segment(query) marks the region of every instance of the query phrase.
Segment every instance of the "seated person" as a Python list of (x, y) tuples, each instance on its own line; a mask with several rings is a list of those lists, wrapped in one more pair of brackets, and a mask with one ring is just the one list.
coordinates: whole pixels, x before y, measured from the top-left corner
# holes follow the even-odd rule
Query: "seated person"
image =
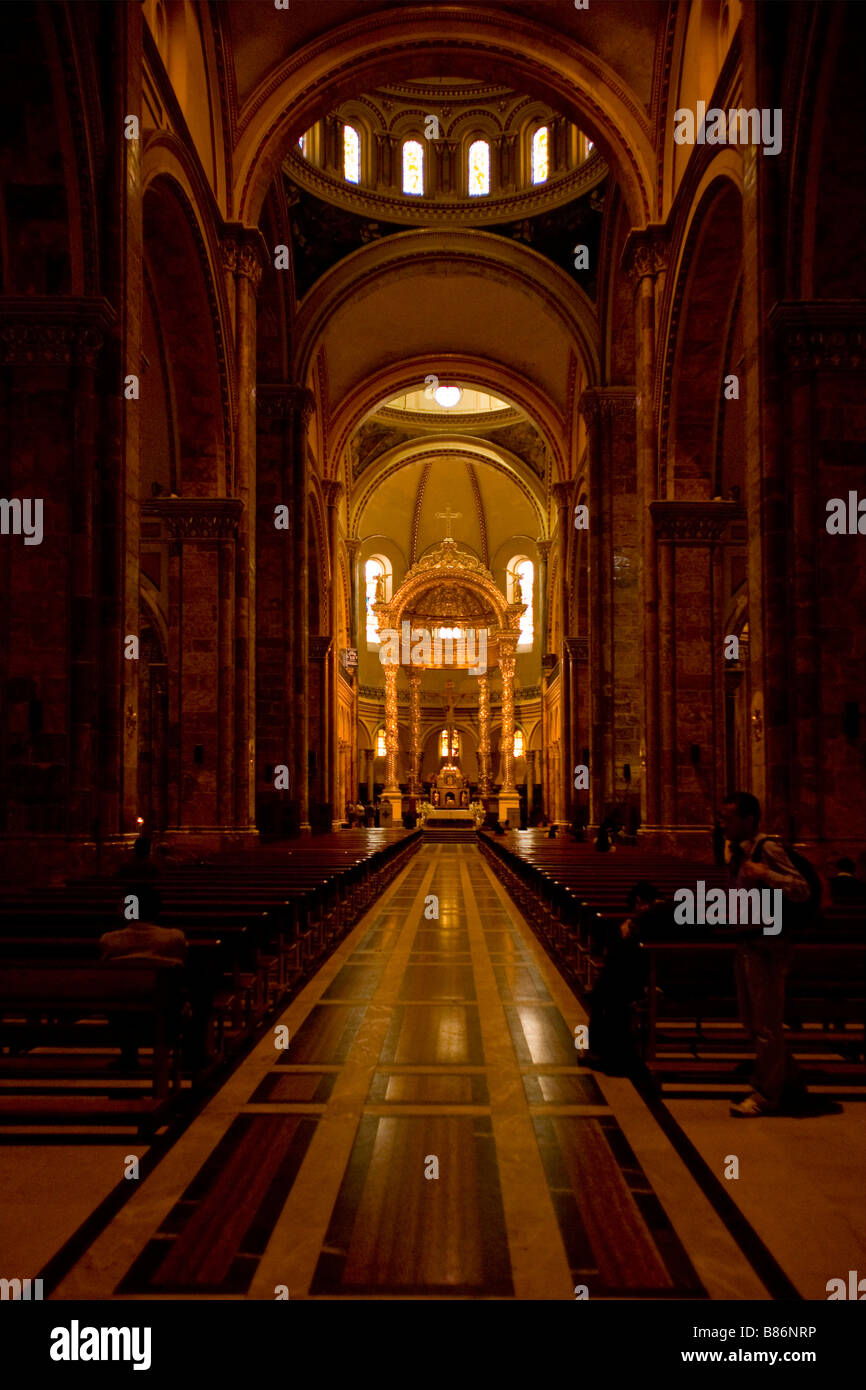
[(151, 858), (152, 840), (147, 836), (140, 834), (133, 843), (131, 858), (122, 863), (117, 872), (118, 878), (143, 882), (148, 879), (158, 879), (161, 875), (161, 869)]
[(589, 1052), (585, 1060), (588, 1065), (612, 1074), (628, 1074), (638, 1063), (631, 1032), (631, 1005), (642, 996), (646, 985), (647, 965), (641, 946), (641, 939), (663, 939), (667, 936), (666, 925), (672, 918), (672, 907), (660, 898), (654, 886), (646, 881), (640, 881), (628, 892), (627, 903), (631, 915), (614, 929), (605, 951), (603, 967), (591, 994), (589, 1029)]
[[(149, 883), (130, 885), (130, 892), (138, 897), (139, 918), (118, 929), (105, 933), (100, 939), (100, 958), (106, 961), (175, 968), (181, 966), (186, 959), (187, 943), (184, 933), (178, 929), (161, 927), (156, 923), (162, 908), (161, 896)], [(129, 1019), (121, 1015), (113, 1015), (110, 1019), (119, 1041), (120, 1057), (116, 1065), (122, 1069), (135, 1069), (138, 1061), (137, 1048)]]
[(861, 903), (866, 902), (866, 885), (857, 876), (854, 862), (849, 858), (840, 858), (836, 865), (835, 871), (829, 881), (831, 899), (834, 904)]
[(105, 933), (100, 939), (100, 955), (103, 960), (140, 960), (149, 964), (182, 964), (186, 957), (187, 943), (184, 933), (180, 929), (162, 927), (157, 924), (162, 906), (161, 895), (147, 883), (130, 886), (130, 892), (138, 897), (139, 918), (128, 922), (124, 927)]

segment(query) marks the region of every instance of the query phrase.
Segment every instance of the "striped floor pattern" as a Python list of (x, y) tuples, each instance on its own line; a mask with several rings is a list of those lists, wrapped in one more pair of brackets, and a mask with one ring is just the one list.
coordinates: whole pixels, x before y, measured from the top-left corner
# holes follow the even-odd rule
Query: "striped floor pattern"
[[(427, 844), (287, 1011), (288, 1048), (265, 1038), (101, 1238), (111, 1243), (108, 1295), (271, 1297), (284, 1287), (291, 1298), (391, 1297), (576, 1298), (703, 1298), (706, 1291), (594, 1077), (577, 1067), (572, 1031), (583, 1015), (474, 846)], [(74, 1296), (76, 1270), (60, 1296)]]

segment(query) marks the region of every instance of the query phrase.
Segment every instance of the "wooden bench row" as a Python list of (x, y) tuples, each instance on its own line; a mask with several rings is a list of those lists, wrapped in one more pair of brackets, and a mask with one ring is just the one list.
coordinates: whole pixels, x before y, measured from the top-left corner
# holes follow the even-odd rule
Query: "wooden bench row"
[[(601, 969), (605, 944), (628, 914), (625, 903), (628, 890), (641, 878), (652, 882), (664, 898), (703, 879), (708, 886), (726, 886), (726, 873), (715, 866), (693, 866), (676, 859), (630, 849), (618, 853), (616, 863), (587, 847), (518, 832), (506, 838), (481, 834), (481, 849), (545, 945), (571, 977), (581, 995), (590, 991)], [(727, 1050), (749, 1047), (747, 1036), (738, 1024), (733, 969), (737, 941), (709, 933), (694, 940), (646, 942), (648, 985), (644, 1002), (636, 1009), (645, 1060), (652, 1071), (662, 1071), (684, 1053), (722, 1046)], [(829, 1049), (840, 1055), (846, 1076), (860, 1080), (864, 1033), (866, 941), (862, 911), (856, 907), (828, 906), (813, 936), (798, 939), (787, 984), (788, 1013), (794, 1046)]]
[[(178, 1086), (166, 1080), (184, 1075), (193, 1091), (220, 1065), (229, 1062), (256, 1029), (318, 965), (421, 845), (420, 831), (373, 831), (323, 837), (312, 854), (250, 855), (241, 861), (166, 867), (158, 879), (147, 880), (163, 899), (159, 925), (182, 928), (189, 944), (185, 966), (156, 966), (156, 973), (137, 964), (99, 961), (99, 938), (104, 932), (127, 925), (122, 904), (137, 888), (133, 879), (92, 880), (0, 899), (0, 1055), (0, 1123), (79, 1123), (82, 1113), (100, 1117), (91, 1123), (136, 1123), (144, 1133), (177, 1101)], [(129, 1013), (123, 1039), (149, 1048), (148, 1094), (117, 1102), (87, 1095), (79, 1089), (88, 1067), (105, 1090), (106, 1042)], [(77, 1095), (28, 1093), (27, 1076), (43, 1091), (66, 1073), (76, 1075)], [(143, 1021), (149, 1017), (164, 1030), (158, 1051)], [(81, 1010), (81, 991), (88, 991), (88, 1008)], [(142, 1000), (141, 1007), (124, 1004), (125, 998)], [(114, 1077), (115, 1083), (128, 1084), (129, 1078)]]

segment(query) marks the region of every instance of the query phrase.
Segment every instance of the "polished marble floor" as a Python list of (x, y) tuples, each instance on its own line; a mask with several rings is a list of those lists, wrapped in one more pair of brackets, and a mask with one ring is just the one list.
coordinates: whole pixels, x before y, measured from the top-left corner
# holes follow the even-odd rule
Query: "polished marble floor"
[(585, 1013), (473, 845), (426, 845), (278, 1020), (289, 1032), (288, 1048), (270, 1031), (59, 1282), (54, 1298), (164, 1297), (416, 1298), (617, 1299), (771, 1298), (772, 1292), (630, 1083), (579, 1069), (573, 1036)]

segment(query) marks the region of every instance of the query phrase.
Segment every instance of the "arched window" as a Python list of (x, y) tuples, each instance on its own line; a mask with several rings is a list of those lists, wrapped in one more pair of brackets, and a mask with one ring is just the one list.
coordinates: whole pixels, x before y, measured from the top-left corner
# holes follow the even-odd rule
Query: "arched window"
[(344, 176), (347, 181), (357, 184), (360, 182), (360, 137), (358, 131), (350, 125), (344, 125), (343, 132), (343, 154)]
[(386, 733), (384, 727), (378, 730), (376, 737), (376, 747), (375, 758), (387, 757), (386, 737)]
[(521, 602), (526, 606), (520, 621), (520, 635), (518, 643), (518, 650), (527, 650), (532, 647), (534, 639), (534, 604), (533, 600), (534, 580), (534, 565), (527, 557), (515, 557), (508, 568), (508, 594), (509, 602)]
[(514, 759), (524, 758), (525, 753), (524, 735), (522, 730), (516, 729), (514, 735)]
[(371, 557), (365, 565), (366, 632), (368, 644), (378, 646), (379, 639), (378, 617), (371, 606), (379, 600), (387, 600), (390, 596), (391, 569), (387, 561), (381, 557)]
[(402, 152), (402, 190), (404, 194), (415, 195), (424, 195), (424, 150), (420, 142), (415, 140), (409, 140), (403, 143)]
[(452, 748), (449, 753), (448, 740), (448, 729), (446, 728), (441, 730), (440, 739), (440, 757), (448, 757), (453, 756), (459, 759), (461, 754), (461, 740), (459, 732), (456, 729), (452, 730)]
[(490, 146), (485, 140), (476, 140), (471, 145), (469, 151), (468, 178), (468, 191), (470, 196), (488, 195), (490, 191)]
[(545, 125), (536, 130), (532, 138), (531, 161), (531, 179), (533, 184), (538, 184), (547, 181), (549, 170), (549, 152), (548, 129)]

